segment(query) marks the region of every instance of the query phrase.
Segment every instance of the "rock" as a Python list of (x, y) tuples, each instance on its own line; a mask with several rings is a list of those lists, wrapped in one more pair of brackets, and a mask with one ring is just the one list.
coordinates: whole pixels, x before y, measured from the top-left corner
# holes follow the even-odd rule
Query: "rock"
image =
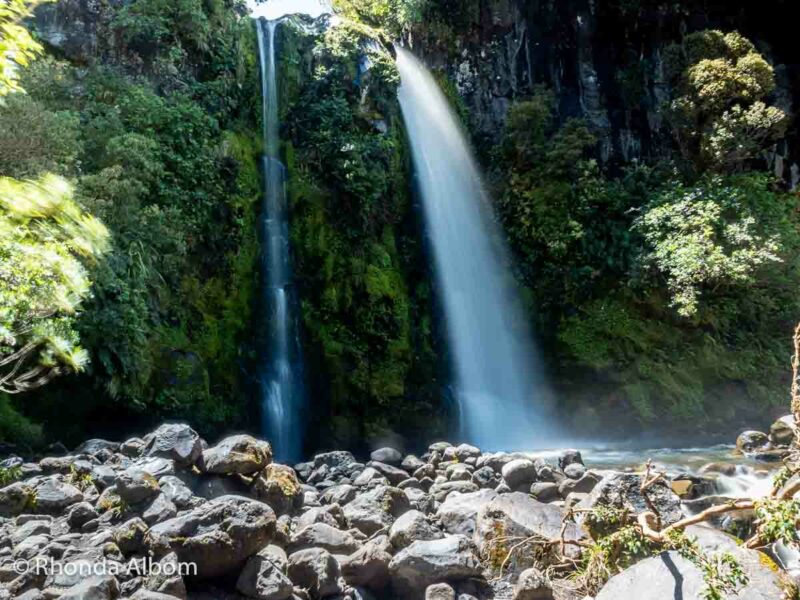
[(470, 481), (472, 478), (472, 473), (474, 468), (469, 465), (462, 463), (454, 463), (446, 467), (445, 472), (445, 477), (450, 481)]
[(376, 590), (381, 590), (387, 585), (389, 578), (389, 564), (393, 556), (388, 552), (389, 542), (385, 535), (376, 539), (368, 541), (358, 550), (352, 554), (341, 559), (341, 571), (347, 583), (352, 586), (361, 586)]
[(462, 463), (471, 459), (476, 459), (481, 456), (481, 452), (479, 448), (469, 444), (464, 443), (454, 448), (454, 452), (456, 459)]
[[(696, 566), (672, 550), (647, 559), (611, 578), (598, 594), (595, 600), (637, 600), (644, 598), (651, 600), (673, 600), (678, 597), (688, 600), (700, 600), (705, 586), (702, 573)], [(713, 552), (718, 551), (732, 552), (749, 579), (749, 584), (735, 594), (726, 596), (732, 600), (781, 600), (784, 596), (782, 580), (778, 572), (769, 566), (766, 558), (758, 552), (739, 547), (731, 540), (726, 543), (712, 540), (723, 534), (704, 527), (711, 533), (704, 543), (702, 538), (698, 541), (702, 547)], [(690, 528), (689, 535), (697, 535), (697, 528)]]
[(566, 477), (570, 479), (577, 480), (581, 478), (586, 473), (586, 469), (584, 465), (578, 462), (567, 465), (564, 469), (564, 473)]
[(481, 508), (493, 501), (499, 495), (493, 490), (483, 490), (462, 494), (451, 494), (441, 505), (437, 511), (437, 517), (443, 528), (447, 533), (472, 536), (475, 530), (477, 515)]
[(737, 465), (730, 463), (721, 463), (717, 462), (715, 463), (710, 463), (705, 465), (699, 469), (699, 474), (714, 473), (731, 477), (736, 475), (737, 471)]
[(388, 484), (388, 480), (376, 469), (372, 467), (367, 467), (352, 483), (357, 487), (366, 487), (373, 483)]
[(566, 467), (572, 464), (578, 464), (583, 465), (584, 463), (580, 451), (572, 449), (566, 450), (561, 453), (558, 460), (558, 466), (563, 472), (566, 468)]
[(485, 488), (494, 487), (497, 483), (497, 476), (494, 470), (487, 466), (485, 466), (476, 470), (471, 476), (471, 481), (481, 488)]
[(146, 589), (152, 592), (164, 594), (182, 599), (187, 599), (186, 587), (183, 580), (182, 575), (181, 565), (177, 556), (174, 552), (169, 552), (151, 566), (148, 570), (147, 576), (144, 584)]
[(435, 584), (428, 586), (425, 592), (425, 600), (456, 600), (456, 592), (451, 586), (445, 583), (441, 583), (439, 584)]
[(404, 491), (384, 486), (380, 486), (362, 493), (353, 501), (343, 507), (344, 514), (350, 527), (358, 529), (367, 535), (371, 535), (383, 528), (388, 529), (397, 517), (409, 510), (410, 506), (408, 499)]
[[(600, 505), (622, 508), (629, 503), (637, 513), (649, 510), (640, 492), (641, 480), (642, 475), (631, 473), (609, 473), (594, 488), (588, 497), (580, 504), (580, 508), (593, 508)], [(667, 483), (661, 481), (650, 487), (649, 492), (649, 497), (658, 509), (663, 525), (669, 525), (681, 519), (682, 515), (680, 498), (671, 490)]]
[(158, 480), (161, 491), (177, 508), (182, 510), (193, 506), (199, 499), (195, 497), (187, 485), (180, 479), (174, 476), (167, 475)]
[(154, 497), (161, 491), (157, 480), (154, 476), (147, 472), (136, 468), (130, 468), (119, 474), (117, 478), (116, 491), (120, 498), (129, 504), (138, 504)]
[(167, 458), (159, 457), (147, 457), (138, 459), (128, 468), (134, 468), (145, 472), (159, 479), (165, 476), (171, 476), (175, 475), (175, 465), (173, 461)]
[[(563, 512), (553, 504), (543, 504), (525, 494), (516, 492), (501, 495), (483, 507), (478, 513), (474, 538), (475, 542), (482, 554), (496, 549), (495, 538), (500, 537), (524, 539), (536, 535), (556, 540), (561, 534)], [(583, 537), (581, 530), (573, 523), (567, 523), (564, 532), (564, 539), (576, 541)], [(518, 571), (533, 565), (526, 563), (525, 556), (513, 556), (508, 566)], [(568, 557), (574, 558), (579, 554), (574, 546), (566, 545), (566, 553)]]
[(431, 487), (430, 492), (437, 501), (441, 502), (445, 501), (448, 496), (453, 493), (458, 493), (463, 494), (478, 491), (479, 487), (470, 481), (449, 481), (442, 483), (437, 483)]
[(313, 468), (316, 469), (324, 465), (325, 465), (331, 468), (343, 468), (357, 462), (351, 452), (343, 451), (335, 451), (317, 455), (314, 457), (313, 464)]
[(244, 475), (250, 475), (260, 472), (272, 462), (272, 449), (268, 442), (260, 441), (249, 435), (235, 435), (223, 439), (215, 446), (202, 452), (203, 467), (206, 472), (214, 474), (229, 475), (239, 474)]
[(433, 479), (436, 475), (436, 471), (434, 466), (430, 464), (425, 464), (420, 467), (413, 473), (413, 477), (419, 480), (421, 480), (425, 478), (429, 478)]
[(37, 512), (52, 514), (60, 514), (68, 507), (84, 500), (83, 493), (76, 487), (60, 479), (59, 476), (54, 475), (46, 478), (35, 486), (35, 507)]
[(130, 596), (130, 600), (176, 600), (176, 596), (169, 595), (144, 589), (140, 589)]
[(521, 573), (514, 589), (513, 600), (554, 600), (553, 591), (542, 572), (535, 568), (530, 568)]
[(415, 542), (397, 554), (388, 565), (393, 584), (402, 597), (418, 598), (428, 586), (444, 581), (457, 581), (481, 576), (482, 569), (475, 546), (468, 537), (458, 535), (436, 540)]
[(264, 469), (253, 482), (253, 495), (270, 505), (277, 514), (285, 514), (297, 509), (302, 505), (303, 495), (301, 485), (294, 470), (290, 467), (278, 464), (271, 464)]
[(405, 548), (415, 541), (424, 540), (433, 540), (442, 538), (444, 535), (440, 530), (430, 523), (424, 514), (416, 510), (410, 510), (398, 518), (391, 527), (389, 534), (389, 540), (393, 547), (399, 550)]
[(323, 598), (335, 594), (340, 591), (339, 581), (340, 573), (339, 564), (333, 556), (325, 550), (317, 548), (298, 551), (288, 556), (288, 576), (295, 586), (306, 589), (312, 598), (316, 599)]
[(409, 478), (409, 474), (405, 471), (399, 468), (379, 462), (372, 461), (367, 464), (368, 468), (374, 469), (386, 478), (392, 485), (396, 485)]
[(739, 451), (743, 453), (751, 453), (768, 445), (769, 439), (766, 434), (758, 431), (745, 431), (739, 435), (736, 442), (736, 446)]
[(547, 503), (563, 499), (559, 491), (559, 485), (551, 482), (538, 482), (531, 485), (530, 494), (537, 500), (543, 503)]
[(143, 520), (149, 525), (154, 525), (158, 523), (172, 518), (177, 515), (177, 508), (164, 493), (159, 493), (142, 513)]
[(177, 467), (188, 467), (197, 463), (203, 452), (202, 444), (199, 435), (186, 424), (164, 424), (144, 438), (145, 446), (142, 454), (148, 457), (156, 457), (172, 459)]
[(342, 531), (324, 523), (314, 523), (299, 530), (292, 537), (287, 551), (292, 552), (310, 548), (322, 548), (333, 554), (351, 554), (358, 549), (359, 543), (350, 533)]
[(327, 489), (322, 495), (322, 501), (326, 504), (336, 504), (343, 506), (355, 499), (357, 495), (357, 491), (354, 486), (347, 484), (342, 484)]
[(151, 528), (151, 534), (164, 540), (176, 553), (182, 562), (196, 563), (198, 577), (205, 578), (220, 576), (231, 572), (242, 566), (247, 558), (259, 551), (271, 538), (275, 531), (276, 519), (274, 511), (266, 504), (237, 496), (225, 496), (210, 501), (174, 518), (158, 524)]
[(293, 591), (293, 584), (286, 574), (288, 562), (285, 552), (276, 546), (269, 546), (257, 554), (249, 558), (237, 581), (236, 589), (244, 595), (257, 600), (286, 600), (292, 597)]
[(92, 505), (87, 502), (82, 502), (71, 506), (67, 514), (67, 521), (72, 529), (79, 529), (87, 522), (97, 518), (99, 515)]
[(31, 486), (21, 482), (17, 482), (0, 489), (0, 517), (13, 517), (20, 514), (26, 510), (33, 507), (36, 498), (34, 490)]
[[(586, 471), (583, 476), (578, 479), (566, 479), (558, 485), (559, 493), (563, 499), (572, 493), (578, 493), (587, 494), (591, 492), (602, 479), (599, 475), (591, 471)], [(573, 466), (571, 464), (568, 469)]]
[(84, 442), (74, 450), (74, 454), (78, 455), (81, 454), (96, 454), (103, 451), (107, 451), (113, 453), (117, 452), (121, 444), (101, 439), (92, 439)]
[(677, 476), (670, 481), (670, 487), (674, 493), (683, 500), (690, 500), (714, 494), (716, 491), (716, 486), (714, 480), (710, 478), (698, 476), (686, 473)]
[(795, 441), (796, 426), (792, 415), (787, 415), (773, 423), (770, 429), (769, 439), (774, 445), (783, 446), (789, 446)]
[(119, 585), (115, 577), (108, 575), (96, 576), (85, 579), (70, 588), (58, 597), (59, 600), (110, 600), (118, 598), (120, 593)]
[(373, 451), (370, 455), (371, 461), (382, 463), (397, 467), (401, 464), (403, 457), (399, 451), (393, 448), (386, 447)]
[(122, 454), (131, 458), (137, 458), (141, 456), (145, 447), (145, 442), (140, 438), (132, 438), (127, 440), (121, 444), (119, 450)]
[(145, 549), (145, 538), (149, 530), (143, 520), (137, 517), (129, 520), (117, 527), (113, 534), (113, 540), (125, 556), (138, 553), (142, 553)]
[(341, 529), (346, 528), (346, 521), (341, 507), (337, 504), (333, 504), (327, 506), (311, 508), (297, 518), (296, 523), (297, 530), (315, 523), (325, 523), (333, 527)]
[(403, 460), (400, 465), (402, 469), (410, 473), (414, 473), (418, 469), (426, 464), (426, 463), (416, 456), (414, 455), (407, 455)]
[(766, 448), (762, 449), (758, 449), (753, 451), (749, 456), (754, 459), (763, 462), (780, 462), (790, 456), (790, 450), (787, 448)]
[(510, 462), (503, 466), (501, 472), (504, 480), (508, 486), (513, 491), (527, 491), (537, 478), (536, 468), (533, 462), (527, 459), (518, 459)]

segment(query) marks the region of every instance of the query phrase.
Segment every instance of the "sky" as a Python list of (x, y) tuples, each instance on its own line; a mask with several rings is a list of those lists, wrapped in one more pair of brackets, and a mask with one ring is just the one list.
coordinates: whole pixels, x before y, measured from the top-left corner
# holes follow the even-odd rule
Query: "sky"
[(327, 0), (268, 0), (266, 3), (256, 4), (255, 0), (247, 0), (254, 15), (267, 17), (269, 19), (273, 19), (278, 18), (286, 14), (297, 13), (307, 13), (316, 16), (329, 11), (325, 7), (327, 4)]

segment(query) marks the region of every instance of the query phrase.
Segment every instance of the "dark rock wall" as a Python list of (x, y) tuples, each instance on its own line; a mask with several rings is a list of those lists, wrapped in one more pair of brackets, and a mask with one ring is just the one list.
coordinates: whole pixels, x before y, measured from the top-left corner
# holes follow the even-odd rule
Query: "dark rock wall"
[[(763, 3), (749, 0), (677, 0), (670, 2), (647, 0), (479, 0), (465, 2), (461, 14), (451, 20), (447, 29), (424, 23), (404, 40), (433, 67), (443, 69), (456, 86), (471, 113), (471, 126), (480, 150), (484, 149), (501, 135), (507, 109), (514, 100), (531, 94), (533, 86), (543, 84), (557, 93), (560, 118), (584, 117), (599, 137), (598, 157), (603, 164), (612, 167), (635, 160), (661, 157), (671, 149), (670, 135), (663, 129), (662, 108), (670, 93), (662, 62), (663, 49), (689, 32), (711, 28), (737, 30), (753, 40), (774, 65), (779, 86), (774, 101), (792, 114), (800, 94), (800, 70), (788, 0), (767, 0)], [(800, 155), (797, 142), (798, 130), (795, 124), (784, 142), (779, 143), (767, 159), (777, 174), (795, 186), (798, 182)]]

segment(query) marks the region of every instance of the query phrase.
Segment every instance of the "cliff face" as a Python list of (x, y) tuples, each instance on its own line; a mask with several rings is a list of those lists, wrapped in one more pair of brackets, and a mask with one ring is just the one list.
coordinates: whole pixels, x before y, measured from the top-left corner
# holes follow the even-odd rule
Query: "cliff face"
[[(536, 85), (543, 84), (557, 93), (559, 118), (583, 117), (599, 139), (597, 154), (601, 162), (612, 167), (638, 159), (648, 159), (666, 155), (671, 145), (670, 135), (663, 126), (663, 107), (669, 96), (669, 85), (664, 74), (663, 54), (666, 46), (680, 40), (683, 33), (712, 28), (739, 31), (752, 40), (775, 67), (778, 88), (774, 103), (792, 115), (800, 94), (800, 69), (789, 20), (780, 18), (790, 4), (784, 0), (769, 0), (765, 2), (679, 0), (673, 3), (651, 0), (471, 0), (455, 11), (446, 27), (431, 27), (425, 22), (407, 36), (406, 42), (432, 66), (442, 68), (455, 85), (470, 111), (472, 129), (479, 146), (495, 142), (502, 133), (507, 110), (513, 100), (530, 95)], [(786, 140), (776, 145), (765, 159), (776, 174), (795, 187), (800, 179), (797, 126), (792, 127)]]

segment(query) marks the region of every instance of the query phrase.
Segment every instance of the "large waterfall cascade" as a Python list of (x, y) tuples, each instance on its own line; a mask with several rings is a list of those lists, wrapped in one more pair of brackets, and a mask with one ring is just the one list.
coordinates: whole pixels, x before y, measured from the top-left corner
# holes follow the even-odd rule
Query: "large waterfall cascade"
[(484, 185), (463, 132), (444, 95), (430, 73), (408, 50), (397, 47), (397, 63), (401, 78), (399, 98), (408, 133), (427, 231), (433, 256), (439, 295), (442, 301), (455, 378), (455, 394), (459, 408), (462, 436), (485, 450), (523, 449), (546, 444), (556, 436), (547, 418), (550, 406), (550, 392), (541, 374), (539, 358), (530, 337), (508, 266), (507, 257)]
[(299, 460), (302, 450), (302, 416), (305, 406), (302, 359), (293, 286), (286, 186), (286, 169), (280, 159), (279, 122), (275, 48), (275, 35), (279, 22), (260, 19), (256, 21), (260, 59), (263, 106), (263, 130), (264, 150), (263, 161), (264, 193), (260, 223), (262, 294), (260, 299), (263, 325), (261, 355), (258, 372), (261, 400), (263, 434), (272, 442), (276, 458), (283, 461)]

